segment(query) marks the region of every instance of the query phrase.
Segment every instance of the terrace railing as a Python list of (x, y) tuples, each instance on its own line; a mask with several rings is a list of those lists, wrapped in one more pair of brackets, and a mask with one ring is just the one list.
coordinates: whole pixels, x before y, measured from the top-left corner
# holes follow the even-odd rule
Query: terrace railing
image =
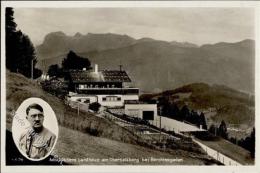
[(139, 89), (137, 88), (81, 88), (83, 89), (77, 88), (77, 93), (82, 94), (104, 94), (108, 95), (112, 94), (129, 95), (139, 95)]

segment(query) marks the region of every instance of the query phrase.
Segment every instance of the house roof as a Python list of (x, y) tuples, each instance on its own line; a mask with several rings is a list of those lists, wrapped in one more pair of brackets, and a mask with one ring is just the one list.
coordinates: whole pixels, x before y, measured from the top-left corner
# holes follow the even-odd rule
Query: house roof
[(105, 81), (110, 81), (125, 82), (131, 82), (131, 80), (125, 71), (119, 70), (106, 70), (102, 71), (103, 76)]
[(131, 82), (131, 80), (125, 71), (107, 70), (101, 71), (97, 73), (96, 73), (92, 71), (85, 71), (82, 70), (78, 71), (71, 71), (70, 74), (71, 80), (74, 82), (80, 83), (81, 82)]

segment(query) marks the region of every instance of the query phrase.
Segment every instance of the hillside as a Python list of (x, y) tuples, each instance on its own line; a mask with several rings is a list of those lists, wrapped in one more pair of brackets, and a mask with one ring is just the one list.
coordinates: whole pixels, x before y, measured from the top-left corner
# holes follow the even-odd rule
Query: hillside
[(215, 123), (219, 124), (221, 120), (225, 120), (226, 124), (240, 124), (239, 128), (247, 129), (249, 134), (251, 131), (253, 126), (255, 126), (255, 112), (254, 95), (247, 94), (224, 86), (218, 85), (210, 85), (203, 83), (193, 83), (173, 90), (169, 90), (161, 93), (148, 95), (142, 95), (143, 98), (155, 99), (159, 97), (166, 97), (170, 99), (170, 101), (176, 103), (180, 109), (184, 104), (187, 104), (190, 110), (200, 111), (204, 112), (207, 119), (208, 124)]
[[(96, 135), (103, 137), (108, 137), (115, 140), (128, 142), (129, 143), (136, 143), (136, 136), (135, 136), (122, 128), (114, 124), (107, 120), (97, 117), (93, 114), (84, 112), (81, 112), (79, 116), (77, 116), (77, 111), (65, 105), (63, 101), (42, 90), (40, 86), (37, 83), (27, 79), (23, 75), (17, 74), (7, 72), (7, 88), (6, 99), (7, 109), (6, 107), (7, 113), (7, 122), (8, 128), (12, 121), (12, 117), (11, 112), (16, 110), (23, 101), (28, 98), (33, 97), (37, 97), (41, 98), (50, 104), (56, 114), (58, 121), (58, 123), (62, 125), (73, 129), (77, 129), (82, 128), (81, 130), (91, 133), (91, 128), (96, 128), (97, 130)], [(76, 127), (73, 123), (77, 117), (78, 122)], [(86, 130), (90, 128), (89, 132)], [(117, 129), (116, 131), (113, 129)]]
[[(253, 59), (248, 59), (245, 57), (253, 57), (254, 55), (254, 43), (252, 40), (248, 39), (242, 41), (234, 43), (228, 43), (224, 42), (213, 44), (202, 45), (201, 49), (204, 49), (215, 54), (217, 54), (221, 56), (227, 56), (230, 58), (234, 58), (239, 61), (243, 61), (247, 62), (248, 60), (253, 61)], [(243, 57), (245, 58), (242, 58)]]
[[(201, 165), (209, 163), (206, 159), (204, 161), (203, 156), (199, 157), (187, 151), (180, 151), (180, 150), (164, 152), (137, 145), (130, 144), (112, 140), (107, 138), (94, 137), (89, 135), (77, 132), (67, 128), (62, 127), (60, 128), (61, 132), (60, 137), (61, 142), (57, 143), (57, 151), (56, 153), (60, 156), (67, 158), (76, 158), (84, 160), (79, 164), (103, 165), (101, 164), (112, 165), (149, 165), (163, 165), (167, 164), (174, 165)], [(162, 161), (148, 162), (141, 161), (141, 158), (165, 158), (169, 159), (180, 158), (184, 161), (168, 163)], [(105, 159), (109, 160), (105, 162), (86, 161), (86, 158)], [(126, 158), (131, 158), (133, 161), (121, 161), (111, 160), (113, 159)], [(80, 143), (76, 142), (80, 139)], [(74, 146), (73, 148), (70, 146)]]
[(37, 49), (38, 63), (40, 68), (46, 71), (51, 64), (60, 64), (70, 49), (82, 56), (89, 58), (91, 62), (99, 64), (100, 69), (118, 69), (120, 64), (123, 65), (123, 69), (125, 69), (133, 80), (135, 86), (140, 87), (142, 92), (157, 92), (182, 86), (189, 83), (202, 82), (213, 84), (225, 85), (235, 89), (245, 91), (250, 93), (254, 93), (254, 40), (246, 40), (235, 43), (219, 43), (212, 45), (204, 45), (199, 47), (191, 43), (184, 43), (160, 41), (149, 38), (145, 38), (137, 40), (125, 35), (107, 34), (92, 34), (73, 36), (67, 36), (62, 33), (53, 33), (46, 36), (45, 41)]
[[(144, 143), (146, 142), (126, 129), (117, 125), (114, 123), (103, 118), (98, 117), (93, 114), (84, 112), (80, 112), (80, 116), (77, 116), (77, 111), (68, 107), (59, 99), (43, 91), (35, 81), (32, 81), (19, 74), (11, 73), (7, 71), (6, 78), (7, 83), (6, 84), (7, 91), (6, 92), (6, 109), (7, 113), (6, 118), (7, 134), (8, 140), (7, 146), (12, 149), (7, 154), (9, 161), (12, 160), (13, 153), (18, 153), (12, 143), (11, 134), (12, 116), (11, 112), (17, 110), (17, 109), (24, 99), (31, 97), (40, 97), (50, 104), (56, 114), (59, 124), (59, 135), (56, 147), (53, 154), (57, 155), (59, 158), (84, 159), (80, 162), (76, 161), (76, 163), (72, 160), (67, 160), (66, 163), (73, 164), (176, 164), (195, 165), (212, 164), (216, 163), (215, 161), (210, 159), (205, 153), (197, 153), (178, 149), (172, 150), (168, 149), (164, 151), (157, 149), (153, 149)], [(105, 162), (99, 163), (83, 160), (87, 158), (135, 158), (139, 159), (144, 158), (151, 158), (149, 157), (160, 158), (183, 159), (183, 161), (169, 163), (159, 161), (151, 163), (141, 162), (143, 163), (128, 162), (124, 162), (109, 160)]]

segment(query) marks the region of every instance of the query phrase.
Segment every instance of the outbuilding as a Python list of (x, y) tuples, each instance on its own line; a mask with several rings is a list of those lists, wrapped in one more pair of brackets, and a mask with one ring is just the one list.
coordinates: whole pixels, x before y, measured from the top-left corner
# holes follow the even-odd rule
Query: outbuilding
[(137, 102), (126, 102), (124, 107), (125, 113), (126, 115), (139, 118), (142, 119), (150, 121), (156, 121), (158, 120), (157, 109), (157, 104), (153, 104), (140, 102), (136, 101)]

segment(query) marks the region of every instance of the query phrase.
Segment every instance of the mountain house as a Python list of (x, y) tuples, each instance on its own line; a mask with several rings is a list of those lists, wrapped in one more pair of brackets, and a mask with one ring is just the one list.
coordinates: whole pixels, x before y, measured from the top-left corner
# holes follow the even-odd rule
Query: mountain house
[(98, 71), (98, 65), (95, 65), (94, 70), (84, 70), (86, 69), (80, 70), (70, 71), (68, 81), (69, 79), (69, 97), (71, 101), (78, 101), (86, 103), (90, 103), (97, 102), (104, 106), (109, 107), (124, 106), (124, 101), (139, 100), (139, 88), (129, 87), (131, 80), (125, 71), (121, 70), (106, 70)]
[(92, 103), (97, 102), (106, 107), (114, 108), (119, 107), (124, 108), (124, 111), (127, 115), (153, 121), (153, 120), (157, 119), (157, 104), (151, 104), (143, 103), (139, 102), (139, 88), (130, 87), (131, 83), (131, 79), (125, 71), (120, 68), (120, 70), (106, 70), (98, 71), (98, 65), (96, 64), (93, 70), (85, 70), (87, 69), (79, 70), (70, 70), (68, 77), (68, 83), (69, 93), (68, 97), (70, 101), (88, 103)]

